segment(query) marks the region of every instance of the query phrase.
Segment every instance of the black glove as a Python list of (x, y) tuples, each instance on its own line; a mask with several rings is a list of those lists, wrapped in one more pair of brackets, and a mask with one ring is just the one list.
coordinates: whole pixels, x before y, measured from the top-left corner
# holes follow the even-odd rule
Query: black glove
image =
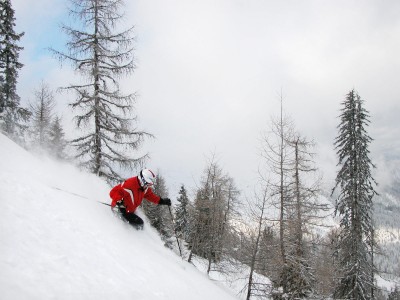
[(161, 205), (166, 205), (171, 206), (171, 200), (168, 198), (160, 198), (160, 200), (158, 204)]

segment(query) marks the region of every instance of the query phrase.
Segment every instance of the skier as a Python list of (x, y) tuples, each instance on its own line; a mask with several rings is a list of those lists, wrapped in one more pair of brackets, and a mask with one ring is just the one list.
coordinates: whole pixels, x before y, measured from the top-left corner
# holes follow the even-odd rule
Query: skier
[(128, 179), (122, 183), (115, 186), (110, 192), (110, 196), (112, 200), (111, 206), (114, 211), (116, 206), (120, 213), (126, 221), (138, 229), (143, 229), (143, 220), (137, 215), (135, 213), (136, 208), (142, 203), (143, 198), (144, 198), (158, 205), (166, 205), (171, 206), (171, 200), (168, 198), (162, 198), (153, 193), (151, 186), (154, 184), (155, 176), (151, 170), (147, 169), (144, 169), (140, 171), (139, 175)]

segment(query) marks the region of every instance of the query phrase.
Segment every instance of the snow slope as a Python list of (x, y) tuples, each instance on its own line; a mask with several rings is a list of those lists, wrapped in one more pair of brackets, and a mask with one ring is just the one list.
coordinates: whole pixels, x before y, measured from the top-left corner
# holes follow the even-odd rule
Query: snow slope
[(96, 201), (109, 202), (108, 194), (109, 188), (105, 183), (95, 176), (81, 172), (71, 166), (36, 157), (21, 148), (0, 133), (0, 299), (146, 299), (150, 300), (157, 299), (235, 299), (231, 292), (211, 281), (191, 265), (183, 261), (175, 254), (163, 246), (156, 232), (146, 224), (144, 231), (137, 231), (113, 216), (108, 206), (102, 205)]

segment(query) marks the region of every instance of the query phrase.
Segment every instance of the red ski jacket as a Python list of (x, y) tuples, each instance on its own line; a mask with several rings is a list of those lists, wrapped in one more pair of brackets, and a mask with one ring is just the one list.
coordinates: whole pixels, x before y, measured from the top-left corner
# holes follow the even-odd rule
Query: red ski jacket
[(153, 203), (158, 204), (160, 200), (160, 197), (153, 193), (152, 189), (150, 188), (143, 189), (140, 185), (138, 177), (137, 176), (128, 179), (124, 182), (113, 187), (110, 192), (110, 196), (112, 199), (111, 207), (115, 207), (118, 201), (122, 200), (125, 206), (128, 213), (134, 212), (138, 206), (142, 203), (143, 198), (145, 198)]

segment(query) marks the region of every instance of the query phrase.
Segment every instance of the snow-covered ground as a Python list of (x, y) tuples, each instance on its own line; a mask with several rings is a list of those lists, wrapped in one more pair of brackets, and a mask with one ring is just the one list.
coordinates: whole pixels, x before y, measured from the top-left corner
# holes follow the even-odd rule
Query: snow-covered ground
[[(0, 133), (0, 299), (146, 299), (150, 300), (169, 299), (244, 299), (248, 270), (246, 265), (227, 273), (210, 272), (210, 278), (205, 273), (205, 262), (198, 258), (193, 259), (196, 267), (180, 259), (178, 255), (165, 247), (156, 232), (146, 223), (144, 231), (138, 231), (114, 217), (109, 207), (98, 202), (109, 202), (107, 184), (95, 176), (78, 170), (74, 167), (30, 154)], [(394, 216), (396, 206), (385, 198), (376, 208), (379, 221), (377, 233), (378, 240), (385, 255), (377, 259), (381, 272), (398, 270), (399, 266), (398, 256), (399, 234), (398, 218)], [(379, 286), (389, 292), (394, 289), (398, 278), (392, 278), (388, 281), (377, 276)], [(389, 210), (382, 210), (382, 204), (394, 206)], [(139, 210), (140, 215), (146, 220)]]
[(0, 133), (0, 299), (11, 299), (162, 299), (236, 299), (234, 293), (223, 287), (220, 283), (213, 281), (164, 246), (156, 232), (146, 223), (144, 231), (137, 231), (113, 216), (109, 207), (97, 202), (109, 202), (108, 193), (110, 188), (96, 176), (81, 172), (69, 165), (58, 163), (31, 155)]

